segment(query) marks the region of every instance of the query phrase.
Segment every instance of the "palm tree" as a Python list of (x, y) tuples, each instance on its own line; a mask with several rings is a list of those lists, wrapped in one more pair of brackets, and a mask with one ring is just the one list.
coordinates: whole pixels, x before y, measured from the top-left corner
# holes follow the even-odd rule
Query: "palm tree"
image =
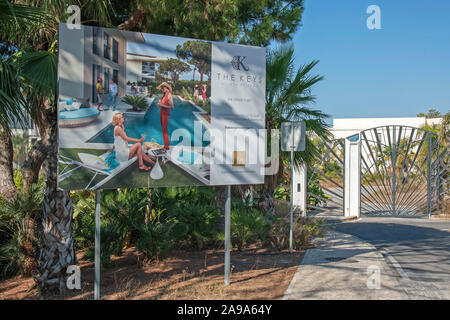
[[(312, 86), (322, 80), (323, 76), (310, 75), (311, 70), (317, 65), (318, 61), (313, 61), (296, 69), (294, 65), (294, 50), (292, 46), (285, 46), (275, 50), (269, 51), (267, 55), (266, 66), (266, 130), (280, 129), (283, 122), (305, 120), (307, 133), (306, 142), (306, 148), (304, 152), (295, 152), (294, 161), (296, 166), (313, 161), (316, 152), (316, 148), (312, 141), (313, 137), (319, 137), (323, 139), (328, 139), (330, 135), (325, 119), (329, 116), (319, 110), (309, 108), (309, 106), (315, 102), (315, 98), (312, 94)], [(281, 181), (286, 163), (289, 156), (280, 152), (279, 166), (279, 170), (277, 174), (265, 176), (264, 185), (254, 188), (259, 190), (259, 207), (266, 212), (274, 212), (274, 191), (276, 187)]]
[[(26, 112), (31, 116), (39, 131), (40, 138), (29, 152), (22, 168), (24, 190), (27, 191), (33, 183), (37, 182), (39, 172), (43, 162), (47, 162), (47, 175), (42, 217), (43, 237), (43, 245), (41, 249), (37, 280), (42, 288), (62, 288), (64, 283), (66, 267), (77, 262), (73, 248), (72, 227), (72, 217), (73, 209), (69, 193), (57, 190), (57, 147), (56, 102), (57, 32), (58, 22), (67, 20), (67, 3), (62, 0), (24, 0), (21, 5), (13, 4), (6, 0), (0, 0), (0, 17), (2, 24), (0, 32), (0, 41), (7, 47), (12, 49), (7, 61), (2, 60), (1, 77), (19, 79), (17, 83), (9, 81), (1, 81), (2, 91), (8, 84), (12, 89), (0, 93), (2, 107), (0, 114), (2, 129), (0, 137), (0, 156), (12, 154), (12, 145), (8, 136), (9, 131), (8, 120), (4, 115), (12, 115), (20, 121)], [(81, 18), (105, 25), (109, 25), (109, 0), (95, 1), (78, 0), (77, 4), (83, 8)], [(12, 174), (12, 165), (8, 166), (9, 158), (5, 156), (6, 164), (0, 163), (0, 177)], [(13, 66), (6, 69), (6, 62)], [(22, 103), (25, 95), (27, 103)], [(6, 192), (2, 186), (2, 195)], [(24, 95), (20, 94), (22, 87)], [(9, 111), (14, 109), (15, 113)]]
[(8, 200), (12, 200), (15, 196), (17, 191), (14, 184), (13, 173), (13, 146), (10, 126), (17, 122), (20, 125), (24, 125), (23, 109), (26, 104), (20, 90), (20, 85), (18, 79), (18, 73), (16, 67), (12, 64), (10, 59), (0, 60), (0, 148), (0, 181), (2, 181), (2, 185), (0, 189), (0, 194), (3, 199)]

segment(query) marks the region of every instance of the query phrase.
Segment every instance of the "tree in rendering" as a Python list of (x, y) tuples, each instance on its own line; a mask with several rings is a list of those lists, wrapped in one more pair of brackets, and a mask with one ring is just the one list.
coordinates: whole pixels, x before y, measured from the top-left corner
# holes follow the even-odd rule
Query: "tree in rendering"
[(186, 63), (177, 59), (170, 58), (165, 61), (160, 62), (159, 65), (158, 72), (163, 73), (169, 73), (172, 81), (174, 85), (174, 87), (179, 78), (179, 75), (182, 73), (190, 72), (191, 70), (190, 66)]
[(176, 50), (176, 54), (178, 58), (185, 60), (190, 64), (195, 66), (200, 74), (200, 81), (203, 81), (203, 77), (206, 73), (206, 75), (210, 76), (211, 68), (211, 44), (207, 42), (203, 41), (185, 41), (182, 46), (177, 44)]

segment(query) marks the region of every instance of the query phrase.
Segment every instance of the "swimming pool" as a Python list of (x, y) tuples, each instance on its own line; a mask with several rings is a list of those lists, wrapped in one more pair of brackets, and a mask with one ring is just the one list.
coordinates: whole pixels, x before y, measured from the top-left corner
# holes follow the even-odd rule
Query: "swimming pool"
[[(154, 99), (144, 117), (127, 116), (126, 113), (124, 124), (126, 134), (132, 138), (139, 139), (146, 133), (145, 141), (155, 141), (162, 145), (164, 144), (160, 121), (160, 110), (156, 103), (161, 99)], [(194, 137), (194, 121), (200, 122), (196, 118), (192, 112), (197, 110), (190, 102), (181, 100), (177, 97), (173, 97), (174, 109), (170, 111), (170, 115), (168, 127), (169, 137), (172, 138), (172, 133), (177, 129), (186, 129), (189, 133), (191, 137), (191, 143), (187, 142), (182, 143), (186, 145), (197, 146), (208, 146), (209, 142), (206, 137), (203, 141), (200, 135)], [(113, 135), (114, 127), (110, 124), (93, 137), (88, 140), (89, 143), (114, 143), (114, 139)], [(170, 140), (170, 145), (176, 145), (182, 142), (182, 137), (178, 140)], [(202, 137), (206, 130), (202, 124)]]

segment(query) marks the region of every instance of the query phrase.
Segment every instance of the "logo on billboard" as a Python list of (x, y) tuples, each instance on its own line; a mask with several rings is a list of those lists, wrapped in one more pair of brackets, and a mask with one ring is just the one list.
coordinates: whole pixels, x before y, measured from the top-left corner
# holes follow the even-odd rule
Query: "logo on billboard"
[(232, 65), (235, 70), (241, 70), (241, 66), (243, 71), (249, 71), (249, 68), (246, 66), (245, 66), (243, 62), (246, 58), (246, 56), (234, 56), (232, 61), (231, 62)]

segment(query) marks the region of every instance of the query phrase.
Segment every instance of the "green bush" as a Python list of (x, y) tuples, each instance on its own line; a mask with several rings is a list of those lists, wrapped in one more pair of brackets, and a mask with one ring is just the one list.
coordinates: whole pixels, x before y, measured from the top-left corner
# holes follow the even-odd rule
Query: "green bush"
[(275, 199), (284, 200), (288, 200), (290, 194), (290, 190), (289, 189), (284, 187), (278, 186), (277, 188), (276, 186), (274, 193), (274, 197)]
[[(320, 186), (320, 177), (317, 173), (313, 175), (312, 180), (308, 171), (308, 181), (311, 181), (308, 185), (308, 193), (313, 194), (307, 196), (307, 203), (311, 205), (318, 206), (319, 206), (326, 203), (326, 199), (330, 199), (330, 197), (324, 193), (323, 189)], [(311, 195), (315, 195), (315, 197), (313, 196)]]
[(38, 184), (32, 186), (26, 195), (20, 190), (14, 200), (10, 201), (0, 200), (0, 272), (2, 277), (14, 276), (18, 274), (25, 276), (29, 276), (35, 271), (39, 254), (39, 250), (41, 243), (41, 230), (39, 222), (42, 216), (43, 186)]
[(251, 243), (258, 240), (266, 240), (270, 226), (271, 220), (264, 213), (247, 203), (240, 201), (233, 201), (230, 214), (231, 214), (231, 236), (239, 251), (240, 250)]
[[(134, 240), (132, 235), (136, 236), (138, 228), (145, 223), (145, 212), (147, 204), (147, 190), (143, 189), (120, 189), (118, 190), (106, 190), (102, 191), (101, 211), (101, 260), (104, 265), (108, 265), (112, 255), (121, 255), (122, 251), (126, 244), (127, 239)], [(78, 249), (83, 249), (86, 253), (86, 258), (93, 259), (94, 249), (95, 215), (95, 198), (91, 195), (85, 198), (81, 197), (76, 203), (74, 207), (74, 237)]]
[(173, 234), (175, 240), (179, 241), (181, 245), (187, 244), (201, 250), (209, 240), (215, 239), (217, 222), (220, 216), (220, 211), (215, 206), (199, 203), (191, 203), (187, 202), (181, 203), (176, 203), (171, 208), (170, 216), (175, 219), (176, 226), (174, 227)]
[(152, 204), (152, 208), (167, 209), (166, 213), (168, 218), (173, 220), (175, 224), (172, 233), (178, 247), (192, 247), (200, 249), (210, 242), (217, 240), (217, 226), (221, 215), (219, 210), (214, 203), (214, 189), (205, 187), (183, 187), (179, 188), (162, 188), (153, 191)]
[(164, 210), (152, 210), (152, 216), (147, 223), (137, 225), (138, 232), (138, 236), (136, 244), (137, 249), (145, 255), (148, 260), (158, 259), (172, 248), (174, 244), (174, 239), (172, 235), (172, 230), (175, 225), (174, 220), (163, 219), (163, 215)]
[(122, 102), (123, 102), (132, 106), (132, 110), (138, 112), (142, 111), (146, 111), (149, 107), (149, 106), (145, 97), (137, 95), (131, 96), (132, 95), (127, 95), (122, 98)]
[[(314, 237), (323, 236), (325, 231), (323, 225), (324, 221), (321, 219), (311, 219), (294, 216), (293, 225), (293, 248), (297, 250), (305, 246), (307, 246)], [(276, 217), (275, 221), (271, 225), (268, 239), (268, 243), (274, 248), (281, 250), (287, 249), (289, 246), (289, 227), (290, 229), (289, 217)]]

